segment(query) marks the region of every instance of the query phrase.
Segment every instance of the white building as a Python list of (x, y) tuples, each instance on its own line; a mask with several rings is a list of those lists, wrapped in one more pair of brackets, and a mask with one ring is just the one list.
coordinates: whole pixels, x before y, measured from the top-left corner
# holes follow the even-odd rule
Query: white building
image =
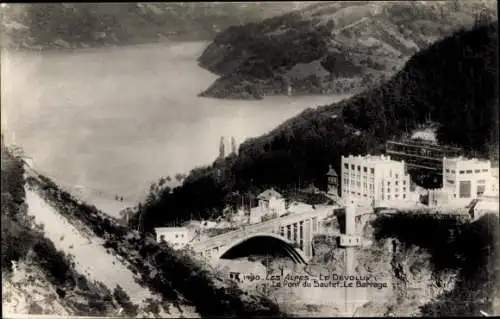
[(406, 165), (404, 161), (399, 161), (391, 160), (389, 156), (373, 156), (369, 155), (365, 156), (350, 156), (346, 157), (342, 156), (341, 161), (341, 196), (345, 204), (354, 203), (365, 205), (376, 205), (379, 201), (408, 200), (410, 197), (410, 177), (406, 171)]
[(283, 215), (286, 211), (286, 206), (284, 197), (278, 192), (272, 188), (266, 190), (257, 196), (258, 202), (258, 206), (263, 214), (271, 214), (275, 213), (279, 216)]
[(173, 248), (177, 249), (181, 249), (185, 247), (191, 238), (189, 229), (186, 227), (160, 227), (154, 229), (157, 237), (157, 242), (165, 241), (170, 244)]
[(489, 160), (469, 159), (461, 157), (455, 158), (443, 158), (443, 189), (449, 193), (451, 199), (458, 202), (467, 202), (483, 194), (491, 192), (495, 185), (491, 170), (491, 163)]

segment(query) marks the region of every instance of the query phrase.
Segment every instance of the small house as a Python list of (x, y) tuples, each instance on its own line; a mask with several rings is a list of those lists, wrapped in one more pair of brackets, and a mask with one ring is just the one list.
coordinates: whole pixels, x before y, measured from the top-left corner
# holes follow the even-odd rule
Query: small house
[(265, 214), (275, 213), (279, 216), (283, 215), (286, 211), (285, 200), (283, 196), (278, 192), (272, 188), (266, 190), (257, 196), (258, 202), (258, 206), (261, 212)]
[(175, 249), (181, 249), (185, 247), (191, 238), (189, 229), (186, 227), (160, 227), (154, 229), (156, 234), (157, 240), (159, 242), (165, 241), (169, 244)]

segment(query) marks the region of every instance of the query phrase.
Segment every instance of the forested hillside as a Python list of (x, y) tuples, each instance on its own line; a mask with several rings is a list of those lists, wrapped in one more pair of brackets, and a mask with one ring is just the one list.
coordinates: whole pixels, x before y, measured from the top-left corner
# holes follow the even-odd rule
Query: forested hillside
[(210, 166), (193, 170), (182, 185), (171, 192), (158, 190), (140, 207), (146, 229), (173, 221), (187, 220), (192, 216), (207, 217), (221, 210), (227, 203), (240, 202), (248, 203), (254, 193), (268, 186), (274, 186), (283, 191), (312, 183), (324, 189), (329, 163), (339, 172), (341, 155), (354, 154), (379, 153), (386, 139), (407, 133), (418, 124), (430, 119), (441, 124), (437, 135), (441, 142), (456, 144), (470, 151), (497, 158), (498, 133), (497, 50), (497, 27), (495, 23), (466, 31), (460, 31), (417, 54), (408, 61), (403, 69), (387, 82), (374, 89), (338, 103), (307, 110), (287, 121), (266, 135), (245, 141), (240, 147), (238, 156), (231, 156)]
[(64, 48), (63, 49), (112, 45), (125, 45), (155, 42), (169, 38), (193, 40), (211, 40), (221, 29), (249, 22), (257, 22), (268, 17), (290, 11), (298, 6), (294, 3), (220, 3), (212, 2), (202, 3), (158, 2), (156, 3), (56, 3), (34, 4), (9, 4), (0, 8), (0, 31), (2, 35), (2, 46), (14, 48), (45, 49)]
[(451, 1), (327, 1), (309, 6), (300, 10), (267, 19), (259, 23), (251, 23), (231, 27), (219, 33), (199, 58), (200, 65), (221, 77), (200, 95), (218, 98), (233, 98), (248, 99), (261, 98), (268, 95), (290, 94), (333, 94), (354, 93), (391, 76), (414, 54), (462, 27), (471, 28), (477, 20), (496, 19), (496, 6), (494, 1), (484, 0), (455, 0)]

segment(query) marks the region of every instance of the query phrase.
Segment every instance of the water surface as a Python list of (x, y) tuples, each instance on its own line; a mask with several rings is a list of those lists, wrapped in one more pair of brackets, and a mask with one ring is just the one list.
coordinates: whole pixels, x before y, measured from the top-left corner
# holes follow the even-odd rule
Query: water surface
[(230, 137), (234, 136), (237, 143), (267, 132), (277, 125), (308, 107), (327, 104), (345, 97), (332, 96), (270, 97), (260, 101), (240, 101), (199, 98), (197, 94), (208, 87), (215, 79), (214, 75), (197, 66), (196, 59), (208, 43), (199, 42), (143, 45), (121, 48), (89, 49), (75, 52), (27, 53), (3, 52), (2, 57), (2, 130), (6, 132), (6, 140), (15, 139), (35, 161), (35, 167), (66, 185), (81, 185), (109, 197), (119, 194), (129, 200), (135, 201), (144, 194), (150, 183), (160, 177), (188, 171), (195, 166), (208, 164), (217, 156), (220, 137), (226, 135), (228, 150)]

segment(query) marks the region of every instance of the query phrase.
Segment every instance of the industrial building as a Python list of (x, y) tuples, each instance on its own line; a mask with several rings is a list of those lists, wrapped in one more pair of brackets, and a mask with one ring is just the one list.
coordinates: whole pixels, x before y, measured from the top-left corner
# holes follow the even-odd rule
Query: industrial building
[(431, 172), (440, 175), (442, 174), (443, 157), (447, 157), (451, 158), (460, 156), (463, 152), (460, 148), (440, 145), (423, 140), (415, 139), (407, 139), (409, 140), (395, 141), (388, 141), (386, 144), (386, 154), (397, 160), (404, 160), (409, 171), (420, 170)]
[(407, 200), (410, 196), (410, 177), (406, 171), (406, 165), (404, 161), (397, 161), (393, 160), (388, 156), (373, 156), (369, 155), (365, 156), (350, 156), (346, 157), (342, 156), (341, 161), (341, 184), (342, 198), (345, 203), (361, 203), (365, 205), (375, 205), (378, 201)]
[(468, 159), (461, 157), (454, 158), (443, 158), (443, 188), (449, 193), (451, 198), (458, 199), (470, 200), (490, 191), (493, 181), (491, 173), (491, 162), (488, 160)]

